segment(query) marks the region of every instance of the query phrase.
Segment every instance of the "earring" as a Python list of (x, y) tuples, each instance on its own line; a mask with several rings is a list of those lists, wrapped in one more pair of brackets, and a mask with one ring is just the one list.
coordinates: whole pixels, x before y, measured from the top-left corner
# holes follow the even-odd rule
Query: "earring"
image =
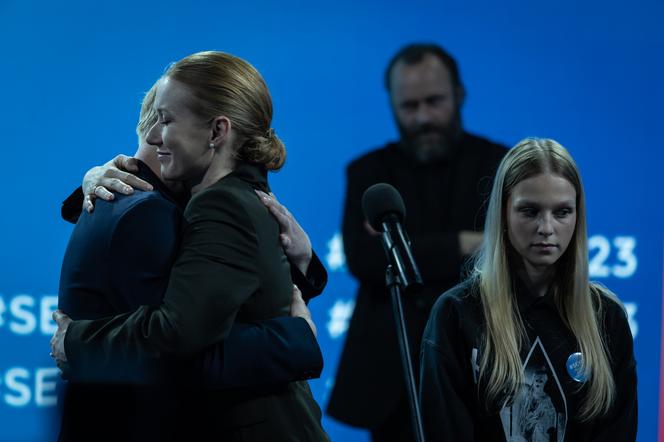
[(216, 148), (215, 147), (215, 144), (211, 142), (209, 144), (209, 148), (212, 149)]

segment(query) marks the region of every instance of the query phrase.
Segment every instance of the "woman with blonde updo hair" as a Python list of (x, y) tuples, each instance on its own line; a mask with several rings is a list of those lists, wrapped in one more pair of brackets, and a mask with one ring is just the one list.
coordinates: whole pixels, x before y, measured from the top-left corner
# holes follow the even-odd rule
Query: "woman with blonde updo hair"
[[(184, 212), (184, 230), (179, 253), (172, 270), (163, 302), (159, 307), (143, 307), (134, 312), (99, 321), (75, 321), (70, 324), (65, 340), (68, 358), (82, 366), (116, 358), (147, 365), (170, 355), (185, 356), (197, 354), (207, 347), (226, 338), (234, 321), (248, 322), (289, 315), (293, 291), (290, 264), (279, 241), (280, 227), (260, 200), (259, 192), (269, 193), (267, 171), (281, 169), (286, 157), (285, 147), (271, 127), (273, 103), (263, 78), (248, 62), (229, 54), (211, 51), (193, 54), (171, 65), (157, 84), (154, 105), (158, 120), (148, 131), (146, 141), (156, 147), (163, 179), (182, 182), (193, 195)], [(321, 441), (329, 440), (321, 425), (321, 412), (305, 381), (249, 389), (214, 391), (203, 389), (190, 391), (181, 408), (187, 429), (186, 440)]]
[(523, 140), (508, 152), (498, 168), (489, 202), (483, 243), (468, 279), (439, 298), (432, 311), (422, 342), (420, 399), (427, 440), (481, 441), (635, 441), (637, 420), (636, 377), (632, 338), (622, 303), (607, 289), (589, 281), (584, 191), (577, 166), (567, 150), (554, 140), (529, 138)]
[(235, 140), (236, 156), (238, 160), (262, 166), (269, 170), (279, 170), (286, 160), (286, 149), (271, 127), (273, 109), (270, 94), (262, 77), (254, 67), (240, 58), (221, 52), (208, 51), (191, 55), (175, 63), (169, 67), (164, 77), (178, 82), (187, 87), (193, 98), (189, 103), (191, 111), (205, 121), (211, 121), (219, 115), (225, 115), (232, 124), (237, 139)]

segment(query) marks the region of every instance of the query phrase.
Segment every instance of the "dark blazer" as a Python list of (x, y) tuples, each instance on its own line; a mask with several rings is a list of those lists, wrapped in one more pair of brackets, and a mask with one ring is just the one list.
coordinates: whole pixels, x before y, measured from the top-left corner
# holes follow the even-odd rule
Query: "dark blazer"
[(385, 288), (385, 270), (387, 263), (379, 238), (370, 235), (364, 225), (365, 219), (361, 205), (362, 195), (367, 188), (378, 182), (385, 182), (394, 186), (403, 197), (406, 208), (405, 227), (412, 243), (412, 250), (425, 284), (425, 290), (418, 296), (404, 299), (403, 305), (413, 362), (416, 375), (421, 337), (430, 311), (439, 294), (459, 282), (464, 257), (459, 254), (458, 233), (462, 230), (482, 231), (483, 227), (483, 204), (491, 188), (493, 174), (506, 151), (505, 147), (464, 132), (456, 152), (446, 160), (424, 164), (417, 162), (394, 143), (368, 153), (350, 163), (347, 169), (347, 185), (343, 219), (343, 242), (349, 270), (360, 283), (356, 302), (327, 410), (328, 414), (348, 424), (371, 429), (381, 427), (405, 398), (405, 384), (390, 297)]
[[(201, 388), (232, 388), (273, 384), (319, 376), (322, 365), (322, 357), (315, 338), (302, 318), (283, 317), (250, 324), (234, 324), (225, 342), (209, 346), (203, 353), (191, 358), (166, 357), (142, 364), (142, 371), (132, 364), (111, 364), (100, 370), (65, 370), (71, 381), (66, 386), (60, 440), (170, 440), (176, 433), (176, 420), (172, 419), (180, 405), (182, 394), (192, 383)], [(129, 196), (120, 195), (112, 202), (99, 201), (93, 214), (83, 213), (74, 229), (64, 257), (60, 284), (59, 306), (74, 319), (97, 319), (133, 310), (142, 305), (159, 306), (168, 283), (168, 277), (179, 247), (182, 225), (182, 204), (174, 198), (147, 166), (141, 163), (138, 176), (155, 186), (154, 192), (136, 192)], [(312, 261), (308, 277), (315, 280), (313, 285), (295, 269), (294, 274), (302, 290), (310, 296), (317, 293), (325, 285), (326, 273), (317, 258)], [(63, 216), (70, 219), (79, 217), (82, 195), (79, 189), (63, 205)], [(169, 380), (169, 389), (162, 385), (138, 386), (127, 383), (158, 383)], [(182, 388), (172, 389), (174, 379)]]
[[(75, 321), (70, 326), (64, 342), (72, 373), (103, 372), (109, 367), (122, 371), (128, 366), (139, 364), (151, 370), (154, 363), (172, 355), (188, 357), (229, 336), (234, 320), (253, 321), (288, 315), (292, 292), (291, 269), (279, 242), (279, 226), (255, 194), (254, 189), (268, 190), (265, 170), (241, 163), (234, 172), (192, 197), (184, 213), (182, 242), (162, 303), (158, 306), (142, 306), (136, 311), (104, 319)], [(320, 411), (305, 382), (284, 384), (256, 389), (238, 389), (233, 392), (192, 389), (187, 401), (187, 437), (198, 428), (202, 434), (211, 435), (222, 440), (325, 440), (326, 436), (320, 425)]]

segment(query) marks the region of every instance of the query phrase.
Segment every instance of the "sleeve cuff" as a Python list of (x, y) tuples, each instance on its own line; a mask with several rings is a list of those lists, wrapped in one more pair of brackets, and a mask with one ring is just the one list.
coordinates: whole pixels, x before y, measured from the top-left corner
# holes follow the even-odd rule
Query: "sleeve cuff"
[(307, 301), (321, 294), (327, 283), (327, 271), (314, 251), (312, 254), (312, 258), (307, 270), (306, 275), (304, 275), (294, 267), (292, 273), (293, 283), (297, 285), (301, 292), (304, 300)]
[(68, 222), (72, 223), (76, 223), (81, 213), (84, 197), (81, 186), (80, 186), (72, 192), (71, 195), (64, 200), (61, 207), (61, 215), (62, 219)]

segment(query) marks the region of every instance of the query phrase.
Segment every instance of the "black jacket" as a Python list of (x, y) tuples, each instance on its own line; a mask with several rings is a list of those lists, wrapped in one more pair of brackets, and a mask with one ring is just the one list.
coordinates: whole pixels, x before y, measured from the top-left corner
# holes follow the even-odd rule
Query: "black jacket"
[(343, 221), (343, 239), (348, 268), (360, 283), (354, 311), (339, 364), (335, 383), (327, 409), (328, 414), (346, 423), (360, 427), (373, 428), (381, 426), (405, 396), (405, 385), (391, 303), (384, 284), (386, 260), (379, 238), (371, 236), (366, 231), (361, 205), (362, 193), (373, 184), (384, 181), (396, 187), (403, 197), (406, 208), (405, 226), (411, 240), (413, 253), (423, 277), (426, 289), (419, 297), (405, 300), (404, 310), (416, 373), (421, 336), (431, 308), (439, 294), (458, 283), (464, 258), (459, 252), (458, 233), (462, 230), (482, 231), (484, 222), (483, 205), (491, 187), (493, 174), (506, 151), (504, 147), (479, 137), (464, 133), (455, 154), (448, 160), (425, 164), (417, 163), (395, 144), (370, 152), (349, 164), (347, 171), (347, 185)]
[(425, 432), (428, 441), (459, 441), (544, 440), (583, 442), (588, 441), (623, 442), (635, 440), (637, 427), (637, 398), (636, 371), (631, 332), (622, 306), (606, 296), (602, 296), (600, 322), (617, 391), (615, 402), (607, 415), (588, 422), (582, 422), (577, 418), (585, 390), (582, 382), (574, 380), (567, 366), (570, 357), (579, 351), (575, 337), (562, 321), (551, 294), (538, 298), (530, 295), (524, 285), (516, 281), (517, 304), (529, 338), (521, 353), (524, 369), (524, 384), (510, 405), (489, 405), (484, 394), (484, 379), (478, 375), (481, 353), (481, 342), (485, 321), (477, 289), (469, 282), (462, 283), (439, 298), (432, 311), (422, 342), (420, 400)]
[[(66, 350), (71, 362), (68, 374), (71, 381), (65, 397), (61, 440), (120, 439), (166, 440), (170, 438), (178, 439), (177, 429), (190, 434), (191, 429), (175, 424), (173, 413), (182, 414), (183, 398), (191, 388), (208, 389), (270, 385), (318, 376), (322, 367), (322, 358), (318, 346), (305, 321), (299, 318), (279, 317), (252, 323), (234, 323), (225, 341), (205, 346), (205, 351), (189, 358), (177, 358), (165, 353), (159, 357), (130, 360), (117, 355), (88, 355), (77, 360), (71, 346)], [(94, 320), (141, 308), (153, 309), (160, 305), (180, 243), (182, 224), (182, 207), (147, 167), (141, 163), (139, 176), (155, 186), (155, 192), (136, 192), (128, 197), (120, 195), (111, 203), (98, 201), (94, 214), (82, 213), (72, 235), (63, 264), (59, 306), (74, 319)], [(325, 284), (325, 270), (315, 257), (307, 277), (314, 280), (314, 285), (294, 268), (293, 274), (305, 297), (316, 296)], [(70, 218), (78, 217), (82, 195), (78, 190), (63, 204), (63, 216)], [(165, 386), (140, 387), (124, 385), (129, 382), (171, 381)], [(190, 291), (196, 292), (195, 284)]]

